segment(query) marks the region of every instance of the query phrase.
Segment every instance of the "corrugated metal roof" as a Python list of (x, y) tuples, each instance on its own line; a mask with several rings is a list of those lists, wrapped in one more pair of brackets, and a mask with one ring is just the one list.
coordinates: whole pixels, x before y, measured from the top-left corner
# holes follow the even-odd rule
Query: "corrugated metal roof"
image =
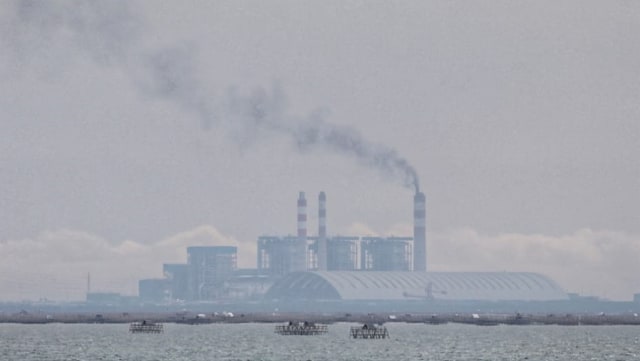
[(555, 282), (546, 276), (535, 273), (481, 272), (395, 272), (373, 271), (326, 271), (322, 272), (298, 272), (290, 274), (274, 284), (265, 295), (271, 299), (331, 299), (354, 300), (407, 300), (414, 299), (475, 300), (508, 301), (508, 300), (533, 301), (566, 300), (568, 297), (565, 291)]

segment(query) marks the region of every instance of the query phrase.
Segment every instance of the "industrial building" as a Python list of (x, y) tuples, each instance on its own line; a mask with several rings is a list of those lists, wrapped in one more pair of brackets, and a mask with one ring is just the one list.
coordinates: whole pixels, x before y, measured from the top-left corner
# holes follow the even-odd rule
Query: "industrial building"
[(369, 307), (390, 307), (394, 309), (420, 309), (425, 305), (441, 304), (445, 308), (451, 302), (463, 302), (467, 308), (470, 302), (474, 304), (502, 302), (562, 302), (569, 299), (567, 293), (548, 277), (536, 273), (480, 272), (427, 272), (426, 245), (426, 200), (423, 193), (415, 192), (413, 206), (413, 236), (388, 237), (328, 235), (327, 230), (327, 198), (324, 191), (318, 194), (318, 235), (309, 235), (307, 224), (307, 200), (304, 192), (299, 192), (297, 200), (297, 233), (293, 235), (265, 235), (257, 238), (257, 268), (253, 270), (237, 270), (237, 248), (227, 246), (187, 248), (188, 260), (186, 264), (163, 264), (165, 279), (140, 281), (140, 298), (147, 299), (196, 302), (209, 301), (244, 302), (265, 301), (265, 305), (275, 302), (282, 308), (312, 303), (311, 308), (327, 305), (332, 309), (360, 309), (365, 304)]
[(231, 301), (244, 301), (253, 302), (261, 300), (263, 296), (273, 283), (273, 279), (269, 276), (257, 274), (255, 269), (240, 269), (235, 271), (232, 277), (228, 279), (226, 286), (225, 284), (226, 298), (224, 299)]
[[(317, 270), (322, 271), (410, 271), (414, 269), (416, 264), (424, 269), (426, 261), (414, 257), (413, 249), (415, 244), (414, 238), (408, 237), (333, 236), (327, 236), (326, 217), (326, 192), (320, 192), (318, 198), (318, 236), (309, 236), (307, 230), (307, 203), (304, 192), (300, 192), (297, 203), (297, 225), (298, 229), (297, 236), (262, 236), (257, 239), (257, 267), (259, 273), (275, 277), (283, 276), (293, 272)], [(414, 236), (423, 243), (425, 242), (424, 211), (424, 195), (417, 198), (414, 215), (417, 224), (422, 225), (414, 229)], [(423, 250), (427, 247), (415, 245), (419, 249)]]
[(351, 301), (396, 301), (419, 300), (484, 301), (549, 301), (568, 300), (568, 294), (552, 280), (545, 276), (535, 273), (477, 272), (320, 272), (300, 272), (290, 274), (276, 282), (265, 295), (266, 300), (276, 299), (292, 301), (312, 300)]
[(186, 300), (189, 298), (188, 291), (188, 280), (189, 268), (188, 264), (170, 264), (163, 264), (163, 273), (167, 281), (167, 299), (172, 300)]
[[(427, 272), (426, 245), (426, 199), (422, 191), (414, 194), (414, 237), (328, 236), (326, 224), (326, 194), (321, 192), (318, 199), (319, 208), (318, 217), (318, 237), (309, 237), (306, 232), (306, 201), (301, 191), (298, 203), (298, 237), (260, 237), (258, 241), (258, 269), (265, 274), (279, 277), (264, 295), (265, 302), (279, 301), (289, 305), (298, 302), (324, 302), (334, 305), (340, 304), (357, 309), (358, 305), (382, 303), (389, 307), (400, 308), (409, 305), (438, 302), (546, 302), (565, 301), (569, 299), (567, 293), (552, 280), (545, 276), (536, 273), (480, 272)], [(298, 272), (287, 266), (292, 263), (295, 252), (288, 247), (295, 242), (296, 247), (307, 246), (306, 251), (297, 254), (304, 254), (306, 269)]]
[(145, 279), (139, 281), (139, 297), (142, 301), (165, 302), (188, 301), (209, 301), (220, 298), (226, 297), (230, 289), (227, 283), (234, 276), (237, 269), (237, 247), (229, 246), (195, 246), (187, 248), (187, 264), (175, 264), (171, 263), (163, 264), (163, 272), (165, 277), (161, 279)]
[(363, 237), (360, 242), (361, 256), (361, 270), (374, 271), (408, 271), (412, 270), (412, 238), (408, 237)]
[(229, 246), (195, 246), (187, 248), (188, 262), (188, 285), (187, 289), (188, 299), (194, 301), (210, 300), (224, 296), (224, 284), (228, 279), (232, 277), (233, 273), (237, 268), (237, 247)]
[(302, 240), (296, 236), (262, 236), (258, 238), (257, 246), (258, 250), (257, 255), (257, 267), (260, 274), (265, 274), (274, 277), (283, 276), (292, 272), (309, 270), (307, 254), (309, 246), (306, 239)]
[[(325, 236), (326, 260), (324, 270), (335, 271), (351, 271), (359, 269), (358, 247), (359, 237), (335, 236), (327, 239)], [(318, 258), (322, 257), (318, 252)], [(318, 268), (319, 271), (324, 269)]]
[(167, 298), (168, 294), (169, 286), (169, 279), (144, 279), (138, 281), (139, 297), (141, 301), (155, 302), (159, 300), (163, 300)]

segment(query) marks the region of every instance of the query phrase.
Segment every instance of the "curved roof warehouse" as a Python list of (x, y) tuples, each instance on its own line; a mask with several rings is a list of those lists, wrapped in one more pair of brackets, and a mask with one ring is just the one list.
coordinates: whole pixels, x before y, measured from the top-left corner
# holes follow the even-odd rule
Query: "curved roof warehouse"
[(419, 299), (493, 301), (544, 301), (567, 300), (569, 296), (558, 284), (549, 278), (540, 274), (524, 272), (511, 273), (503, 272), (395, 272), (375, 271), (371, 272), (361, 271), (322, 271), (318, 272), (300, 272), (290, 273), (274, 284), (265, 295), (265, 299), (308, 300), (339, 300), (350, 301), (369, 300), (392, 301)]

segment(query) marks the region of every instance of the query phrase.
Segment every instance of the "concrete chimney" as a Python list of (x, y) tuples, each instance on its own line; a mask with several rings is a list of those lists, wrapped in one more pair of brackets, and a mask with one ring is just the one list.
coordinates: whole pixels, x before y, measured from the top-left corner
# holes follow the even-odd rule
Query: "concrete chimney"
[(307, 235), (307, 203), (305, 197), (305, 192), (299, 192), (299, 197), (297, 203), (297, 212), (298, 210), (297, 219), (297, 233), (298, 237), (306, 241)]
[(424, 193), (420, 192), (417, 192), (414, 197), (414, 245), (413, 249), (414, 261), (414, 271), (419, 272), (423, 272), (427, 270), (426, 261), (426, 201)]
[(308, 266), (307, 263), (307, 203), (304, 192), (299, 192), (299, 197), (297, 201), (297, 241), (291, 245), (291, 271), (306, 271)]
[(320, 191), (318, 199), (319, 201), (318, 216), (319, 227), (318, 229), (318, 268), (321, 272), (327, 270), (327, 245), (326, 222), (326, 196), (324, 191)]

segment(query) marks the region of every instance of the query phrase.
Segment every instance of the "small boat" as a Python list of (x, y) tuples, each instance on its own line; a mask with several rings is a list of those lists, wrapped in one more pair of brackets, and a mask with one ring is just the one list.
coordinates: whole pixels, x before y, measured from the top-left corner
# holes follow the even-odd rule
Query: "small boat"
[(140, 322), (134, 322), (130, 324), (129, 329), (131, 333), (163, 333), (163, 324), (153, 322), (144, 320)]
[(327, 325), (321, 324), (317, 324), (310, 322), (304, 321), (306, 322), (290, 322), (285, 325), (277, 325), (275, 328), (275, 333), (282, 335), (317, 335), (326, 334), (328, 330)]

